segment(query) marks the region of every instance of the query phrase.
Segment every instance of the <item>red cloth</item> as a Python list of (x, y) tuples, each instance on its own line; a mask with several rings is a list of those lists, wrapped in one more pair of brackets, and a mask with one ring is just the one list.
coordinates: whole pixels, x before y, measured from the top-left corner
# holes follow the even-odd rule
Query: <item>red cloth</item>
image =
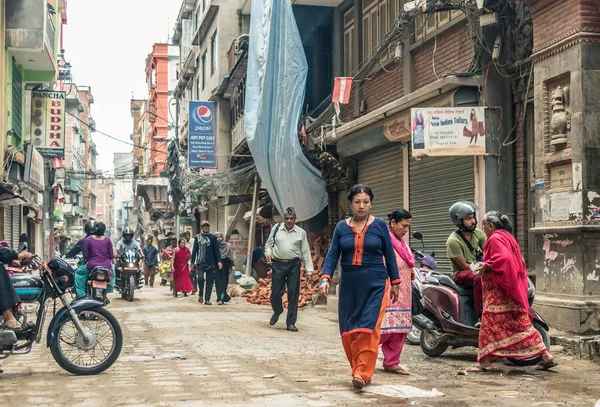
[(174, 251), (173, 266), (173, 292), (192, 292), (194, 288), (190, 278), (189, 265), (189, 261), (191, 254), (188, 248), (187, 247)]
[(488, 237), (484, 247), (484, 260), (486, 265), (491, 271), (491, 276), (495, 285), (503, 290), (505, 294), (511, 298), (525, 310), (529, 310), (528, 295), (528, 282), (526, 269), (518, 243), (510, 233), (504, 230), (497, 230)]

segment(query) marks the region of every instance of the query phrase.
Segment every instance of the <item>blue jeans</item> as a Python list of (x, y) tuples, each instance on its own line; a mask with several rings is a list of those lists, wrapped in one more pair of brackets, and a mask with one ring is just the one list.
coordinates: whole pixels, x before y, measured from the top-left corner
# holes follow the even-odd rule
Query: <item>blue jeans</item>
[[(75, 270), (75, 289), (77, 297), (86, 297), (86, 286), (88, 277), (88, 273), (87, 269), (86, 264), (83, 264)], [(112, 293), (114, 290), (115, 279), (114, 264), (111, 267), (111, 280), (108, 288), (106, 293)]]

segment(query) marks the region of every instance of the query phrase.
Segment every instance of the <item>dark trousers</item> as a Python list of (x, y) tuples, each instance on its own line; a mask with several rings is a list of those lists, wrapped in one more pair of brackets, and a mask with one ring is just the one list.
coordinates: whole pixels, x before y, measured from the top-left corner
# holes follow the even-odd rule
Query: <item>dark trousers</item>
[(219, 270), (216, 270), (215, 283), (216, 286), (217, 300), (226, 302), (230, 300), (229, 296), (226, 292), (229, 280), (229, 273), (231, 268), (232, 260), (227, 258), (222, 260), (223, 267)]
[(283, 313), (284, 309), (282, 303), (282, 297), (287, 286), (288, 310), (286, 324), (295, 324), (297, 320), (297, 314), (300, 285), (300, 269), (301, 263), (299, 258), (288, 262), (273, 260), (272, 271), (272, 291), (270, 300), (273, 311), (278, 314)]
[(194, 288), (194, 291), (198, 291), (198, 282), (196, 269), (195, 269), (192, 264), (190, 267), (190, 279)]
[(3, 264), (0, 263), (0, 313), (8, 310), (12, 310), (16, 304), (20, 302), (20, 299), (13, 286), (7, 271)]
[(480, 275), (476, 275), (470, 270), (463, 270), (454, 275), (453, 279), (457, 284), (462, 285), (469, 286), (473, 287), (474, 304), (475, 312), (477, 317), (481, 317), (483, 309), (482, 294), (482, 283)]
[(196, 264), (196, 269), (198, 289), (199, 296), (202, 296), (206, 281), (206, 290), (204, 296), (205, 302), (210, 300), (214, 284), (215, 279), (216, 265), (207, 263)]

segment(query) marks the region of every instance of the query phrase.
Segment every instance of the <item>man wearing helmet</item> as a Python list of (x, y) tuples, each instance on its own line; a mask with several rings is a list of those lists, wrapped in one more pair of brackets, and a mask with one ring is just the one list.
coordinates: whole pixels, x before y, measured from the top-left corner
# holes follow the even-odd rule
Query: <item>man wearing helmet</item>
[(144, 259), (144, 255), (138, 242), (133, 238), (134, 234), (131, 228), (125, 227), (122, 233), (122, 238), (118, 241), (115, 255), (118, 260), (115, 269), (117, 270), (117, 274), (120, 274), (119, 269), (121, 265), (121, 256), (128, 250), (132, 250), (137, 253), (142, 260)]
[(92, 234), (92, 230), (94, 225), (94, 221), (89, 219), (84, 226), (85, 236), (81, 239), (66, 253), (65, 258), (74, 258), (78, 254), (83, 252), (83, 248), (85, 239)]
[(481, 261), (483, 257), (482, 249), (485, 243), (486, 239), (485, 235), (477, 226), (476, 212), (478, 209), (474, 203), (467, 201), (460, 201), (452, 205), (449, 211), (452, 220), (458, 229), (449, 236), (446, 243), (447, 257), (451, 260), (452, 266), (453, 280), (458, 284), (473, 287), (475, 313), (480, 317), (483, 309), (482, 302), (482, 295), (481, 276), (474, 274), (470, 268), (470, 264)]

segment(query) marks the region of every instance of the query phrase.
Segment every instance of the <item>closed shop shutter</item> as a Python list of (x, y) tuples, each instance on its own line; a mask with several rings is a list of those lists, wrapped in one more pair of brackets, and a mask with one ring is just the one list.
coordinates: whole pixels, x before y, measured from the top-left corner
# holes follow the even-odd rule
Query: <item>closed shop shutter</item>
[(398, 144), (358, 158), (358, 179), (359, 183), (369, 186), (372, 190), (374, 195), (374, 199), (371, 210), (372, 215), (383, 218), (387, 221), (387, 215), (397, 208), (403, 207), (403, 159), (402, 146)]
[(225, 217), (225, 206), (219, 206), (218, 209), (218, 213), (217, 220), (218, 224), (217, 226), (217, 230), (225, 234), (227, 232), (225, 226), (226, 222)]
[(16, 250), (19, 245), (19, 237), (21, 233), (22, 221), (22, 205), (12, 205), (10, 206), (4, 207), (4, 239), (7, 243), (11, 249)]
[[(429, 157), (418, 161), (411, 158), (410, 165), (410, 192), (409, 196), (410, 212), (413, 218), (411, 233), (418, 231), (423, 234), (427, 252), (435, 251), (438, 265), (437, 271), (451, 273), (451, 266), (446, 254), (446, 239), (456, 229), (450, 219), (448, 211), (452, 204), (460, 200), (474, 201), (474, 157)], [(411, 242), (412, 248), (421, 248), (421, 243), (412, 238)]]
[(9, 245), (11, 242), (11, 227), (12, 221), (11, 208), (12, 207), (9, 206), (1, 208), (2, 212), (3, 220), (3, 233), (2, 240), (6, 241)]
[(217, 219), (217, 212), (216, 207), (215, 207), (211, 205), (208, 210), (209, 214), (208, 219), (210, 224), (211, 230), (211, 232), (217, 231), (218, 224)]

